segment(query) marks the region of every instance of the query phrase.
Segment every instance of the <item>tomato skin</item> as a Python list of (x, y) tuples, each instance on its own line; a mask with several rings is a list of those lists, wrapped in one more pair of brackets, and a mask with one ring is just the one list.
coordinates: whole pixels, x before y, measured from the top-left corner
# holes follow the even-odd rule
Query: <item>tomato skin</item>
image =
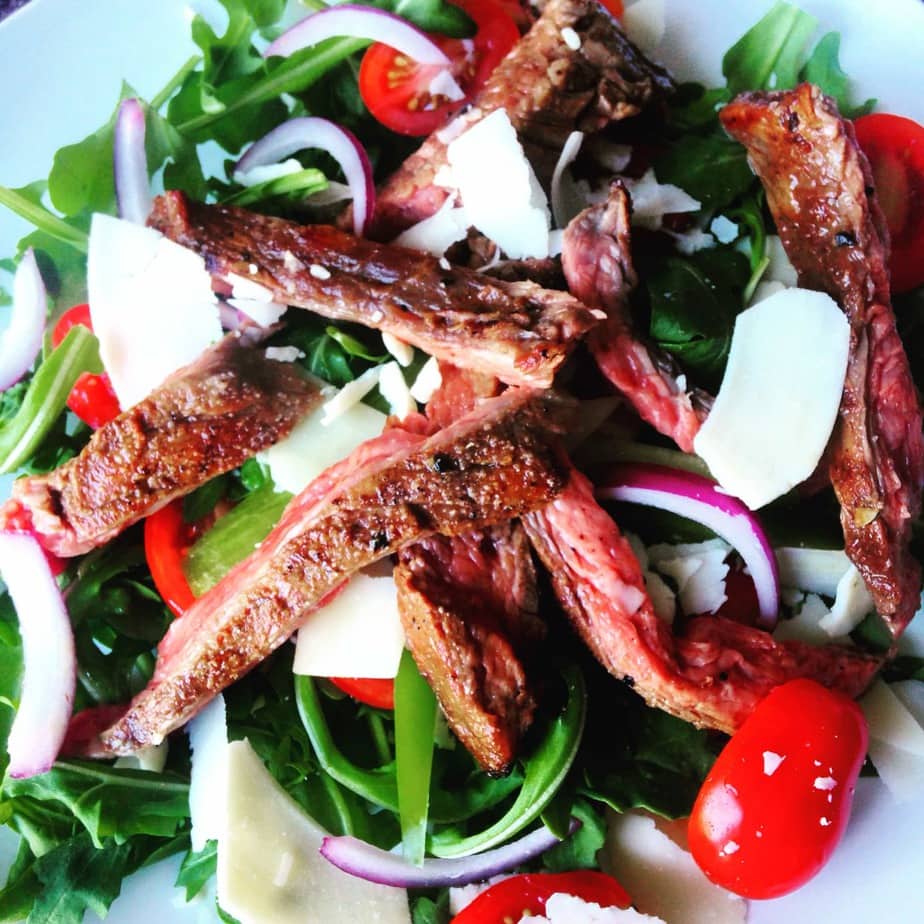
[(354, 678), (330, 677), (330, 682), (339, 689), (353, 698), (367, 705), (377, 708), (390, 710), (394, 710), (394, 681), (389, 679)]
[(368, 109), (377, 120), (396, 133), (412, 136), (428, 135), (445, 125), (454, 114), (460, 110), (483, 85), (496, 66), (519, 39), (519, 32), (514, 21), (496, 0), (453, 0), (454, 4), (466, 12), (473, 20), (478, 30), (472, 40), (451, 39), (443, 36), (430, 36), (450, 59), (452, 73), (466, 95), (464, 99), (452, 101), (444, 99), (433, 106), (428, 90), (430, 83), (442, 68), (432, 65), (422, 65), (408, 59), (385, 44), (375, 43), (366, 51), (360, 67), (359, 86), (361, 96)]
[(565, 873), (533, 873), (514, 876), (496, 883), (481, 894), (452, 919), (452, 924), (505, 924), (509, 921), (518, 921), (527, 913), (537, 915), (544, 913), (547, 900), (556, 893), (566, 893), (604, 907), (628, 908), (631, 904), (630, 897), (616, 880), (604, 873), (587, 870)]
[(690, 851), (697, 863), (713, 882), (749, 899), (775, 898), (799, 888), (821, 870), (835, 849), (847, 827), (856, 783), (867, 750), (868, 730), (862, 711), (852, 700), (811, 680), (798, 679), (777, 687), (762, 701), (722, 751), (699, 792), (688, 826)]
[[(78, 377), (67, 400), (67, 406), (76, 416), (93, 429), (97, 429), (114, 419), (122, 412), (107, 372), (100, 374), (85, 372)], [(90, 305), (83, 303), (74, 306), (65, 311), (58, 320), (52, 332), (51, 340), (54, 347), (59, 346), (71, 328), (78, 325), (93, 330), (90, 314)]]
[(167, 605), (176, 616), (180, 617), (192, 606), (196, 598), (186, 578), (183, 568), (183, 561), (194, 538), (194, 529), (183, 519), (182, 502), (179, 498), (147, 517), (144, 523), (144, 545), (145, 555), (155, 586)]
[(897, 293), (908, 291), (924, 283), (924, 126), (904, 117), (883, 113), (874, 113), (857, 119), (854, 124), (857, 140), (870, 162), (874, 178), (878, 201), (885, 215), (891, 238), (891, 255), (890, 264), (892, 288)]

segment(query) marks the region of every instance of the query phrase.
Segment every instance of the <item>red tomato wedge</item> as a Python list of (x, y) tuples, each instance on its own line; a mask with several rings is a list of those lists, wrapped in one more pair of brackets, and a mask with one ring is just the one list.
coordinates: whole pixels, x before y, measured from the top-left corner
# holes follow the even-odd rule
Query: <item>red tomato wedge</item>
[(712, 881), (746, 898), (772, 899), (796, 890), (819, 872), (832, 854), (847, 827), (857, 778), (867, 752), (868, 730), (862, 711), (851, 699), (805, 678), (778, 686), (760, 704), (724, 748), (702, 786), (689, 821), (689, 846), (694, 859)]
[[(80, 375), (73, 387), (67, 401), (67, 405), (74, 414), (90, 427), (97, 429), (115, 418), (122, 411), (107, 373), (98, 374), (86, 372)], [(58, 320), (53, 330), (51, 339), (54, 347), (59, 346), (70, 329), (75, 326), (80, 325), (92, 330), (89, 304), (78, 304), (67, 310)]]
[(330, 682), (339, 689), (353, 698), (363, 703), (373, 707), (390, 710), (394, 709), (394, 681), (390, 679), (353, 678), (331, 677)]
[(183, 570), (183, 561), (194, 539), (194, 528), (184, 521), (182, 499), (172, 502), (146, 518), (144, 524), (144, 543), (145, 555), (155, 586), (167, 605), (177, 617), (181, 617), (196, 599)]
[(876, 113), (859, 118), (854, 124), (858, 142), (869, 160), (873, 173), (878, 201), (884, 212), (891, 239), (891, 259), (890, 264), (892, 287), (898, 294), (924, 284), (924, 126), (908, 118), (890, 114)]
[(366, 51), (360, 67), (359, 88), (364, 103), (375, 118), (388, 128), (400, 134), (415, 136), (427, 135), (443, 126), (483, 85), (493, 70), (519, 39), (519, 32), (513, 20), (495, 0), (454, 0), (455, 4), (471, 17), (478, 30), (472, 39), (452, 39), (441, 36), (431, 36), (450, 59), (452, 75), (465, 93), (465, 99), (453, 100), (430, 91), (431, 83), (440, 71), (439, 66), (418, 64), (386, 45), (377, 42)]
[(630, 897), (616, 880), (601, 872), (583, 870), (565, 873), (540, 873), (517, 875), (497, 883), (485, 891), (453, 918), (452, 924), (505, 924), (518, 921), (525, 915), (544, 914), (546, 903), (551, 896), (558, 893), (569, 894), (604, 907), (628, 908), (631, 904)]

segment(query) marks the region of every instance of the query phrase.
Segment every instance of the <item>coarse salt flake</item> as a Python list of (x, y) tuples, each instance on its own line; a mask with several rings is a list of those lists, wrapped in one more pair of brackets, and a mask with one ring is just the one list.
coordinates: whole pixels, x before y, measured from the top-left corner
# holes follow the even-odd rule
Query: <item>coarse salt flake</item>
[(331, 278), (331, 273), (327, 268), (319, 264), (311, 264), (309, 271), (310, 275), (315, 278), (321, 280), (327, 280)]
[(785, 756), (771, 751), (763, 751), (763, 772), (768, 777), (773, 775), (785, 759)]
[(562, 39), (571, 50), (576, 51), (580, 49), (581, 45), (581, 38), (573, 28), (569, 27), (566, 27), (561, 30), (561, 35)]
[(817, 777), (814, 781), (814, 788), (818, 790), (825, 791), (833, 790), (837, 784), (837, 780), (830, 776), (826, 776), (824, 777)]

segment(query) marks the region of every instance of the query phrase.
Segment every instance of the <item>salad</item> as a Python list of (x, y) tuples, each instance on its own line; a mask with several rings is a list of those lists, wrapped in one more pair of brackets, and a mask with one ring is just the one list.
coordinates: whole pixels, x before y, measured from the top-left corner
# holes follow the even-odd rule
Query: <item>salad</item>
[[(329, 830), (356, 830), (360, 822), (369, 828), (361, 833), (369, 840), (390, 847), (402, 826), (400, 817), (379, 812), (371, 824), (354, 802), (355, 791), (342, 781), (351, 768), (369, 766), (400, 733), (392, 730), (387, 713), (357, 707), (324, 684), (301, 683), (301, 720), (295, 713), (291, 677), (283, 649), (271, 662), (227, 692), (230, 736), (247, 737), (279, 782)], [(188, 756), (181, 737), (173, 736), (166, 770), (157, 783), (151, 776), (145, 798), (139, 801), (132, 771), (100, 769), (91, 795), (76, 771), (64, 772), (43, 799), (27, 788), (20, 790), (11, 819), (21, 832), (27, 826), (35, 844), (44, 843), (45, 864), (36, 866), (32, 875), (47, 876), (56, 857), (64, 864), (53, 873), (61, 893), (73, 895), (68, 913), (80, 917), (82, 900), (93, 909), (102, 909), (120, 885), (121, 874), (148, 860), (183, 848), (188, 832), (183, 778), (188, 772)], [(589, 795), (595, 732), (593, 706), (618, 697), (626, 718), (625, 760), (612, 761), (612, 739), (607, 740), (611, 771), (615, 765), (617, 780), (607, 780), (607, 800), (623, 806), (640, 805), (662, 814), (685, 815), (701, 779), (720, 745), (719, 739), (645, 708), (636, 697), (605, 677), (582, 652), (569, 650), (592, 689), (589, 699), (591, 716), (575, 766), (584, 776), (578, 791), (559, 790), (542, 817), (546, 824), (560, 827), (571, 813), (584, 822), (580, 831), (540, 862), (550, 870), (595, 864), (593, 857), (602, 840), (602, 820)], [(106, 655), (82, 680), (81, 704), (123, 701), (143, 684), (153, 665), (150, 650), (169, 618), (141, 559), (137, 533), (88, 561), (76, 574), (65, 574), (64, 582), (76, 582), (67, 596), (71, 618), (85, 630), (84, 641)], [(492, 782), (476, 774), (459, 747), (437, 747), (433, 773), (470, 781), (472, 785), (455, 787), (469, 799), (497, 800), (496, 805), (516, 803), (524, 774), (530, 773), (530, 762), (555, 777), (578, 723), (571, 722), (568, 705), (559, 713), (553, 704), (574, 689), (565, 666), (563, 687), (549, 691), (544, 720), (558, 726), (558, 743), (553, 733), (532, 740), (524, 762), (510, 775)], [(216, 178), (201, 188), (181, 136), (171, 135), (168, 123), (161, 127), (170, 156), (164, 182), (218, 198), (234, 197), (260, 209), (287, 212), (309, 191), (325, 184), (320, 172), (330, 171), (329, 161), (316, 161), (289, 180), (271, 179), (263, 190), (248, 192)], [(306, 324), (301, 317), (294, 325), (298, 340), (279, 333), (279, 348), (295, 344), (306, 355), (314, 373), (341, 386), (385, 358), (379, 343), (357, 331)], [(729, 329), (699, 329), (696, 320), (660, 312), (651, 332), (662, 345), (667, 345), (696, 382), (717, 387), (727, 351)], [(247, 463), (217, 484), (193, 494), (183, 510), (186, 521), (202, 521), (218, 503), (236, 504), (239, 511), (249, 498), (270, 496), (267, 468)], [(89, 434), (55, 413), (52, 429), (40, 448), (48, 455), (24, 459), (34, 473), (52, 468), (76, 453)], [(83, 284), (79, 258), (60, 243), (61, 227), (58, 236), (34, 242), (36, 249), (53, 255), (61, 289), (59, 310), (78, 300), (73, 294)], [(381, 156), (399, 162), (407, 148), (390, 135), (383, 141), (380, 127), (358, 115), (355, 97), (351, 98), (358, 132), (371, 152), (380, 138)], [(234, 152), (267, 129), (274, 116), (262, 110), (258, 115), (268, 123), (248, 126), (243, 116), (215, 131), (215, 136)], [(335, 118), (350, 107), (350, 73), (346, 67), (311, 100), (311, 113), (324, 112), (332, 94), (336, 99)], [(646, 546), (668, 539), (702, 539), (702, 534), (683, 534), (675, 521), (638, 520), (630, 527), (627, 509), (625, 527), (637, 529)], [(657, 173), (662, 182), (675, 178), (676, 185), (702, 202), (715, 191), (697, 185), (697, 173), (677, 164), (661, 166)], [(186, 855), (182, 882), (194, 892), (212, 863), (208, 848)], [(320, 733), (332, 733), (335, 759), (327, 758), (328, 770), (344, 757), (336, 749), (357, 749), (353, 759), (340, 762), (340, 779), (318, 768)], [(742, 275), (728, 301), (739, 300), (755, 274), (730, 246), (724, 250), (730, 273)], [(424, 921), (445, 913), (445, 893), (416, 893), (415, 916)], [(5, 892), (11, 917), (28, 911), (30, 896), (21, 891)], [(654, 302), (669, 302), (674, 282), (659, 280), (660, 292), (649, 282), (647, 297)], [(468, 831), (442, 828), (445, 844), (472, 836), (478, 825), (473, 824)], [(230, 10), (243, 30), (245, 11), (260, 25), (259, 16), (270, 14), (242, 6)], [(223, 546), (213, 539), (210, 562), (236, 553), (225, 538)], [(825, 60), (827, 77), (837, 74), (836, 57), (815, 56), (816, 73)], [(90, 853), (88, 841), (96, 838), (108, 845), (109, 853)], [(797, 516), (779, 527), (805, 531), (809, 527)], [(80, 881), (78, 866), (85, 860), (92, 865), (93, 874)], [(210, 47), (213, 64), (231, 48)], [(106, 856), (107, 875), (102, 875), (92, 864)], [(60, 818), (62, 804), (80, 824)], [(190, 87), (197, 79), (185, 73), (177, 81)], [(204, 111), (186, 120), (208, 124)], [(87, 668), (92, 651), (85, 647), (81, 655)], [(246, 137), (232, 138), (232, 131), (250, 132)], [(404, 744), (421, 747), (420, 737)], [(388, 175), (390, 168), (382, 164), (380, 176)], [(682, 234), (690, 229), (682, 225), (673, 233)], [(649, 439), (651, 447), (663, 449), (663, 445)], [(431, 823), (438, 814), (431, 802)], [(204, 535), (200, 549), (210, 550)], [(84, 156), (73, 150), (77, 165)], [(901, 665), (912, 675), (914, 664)], [(340, 799), (329, 799), (330, 792), (339, 792)], [(424, 709), (426, 696), (415, 700)], [(432, 740), (424, 750), (433, 754)], [(453, 740), (442, 735), (443, 746)], [(247, 82), (241, 77), (236, 92)], [(814, 536), (809, 544), (823, 543)], [(589, 453), (599, 451), (591, 442)], [(423, 749), (417, 756), (426, 763)]]

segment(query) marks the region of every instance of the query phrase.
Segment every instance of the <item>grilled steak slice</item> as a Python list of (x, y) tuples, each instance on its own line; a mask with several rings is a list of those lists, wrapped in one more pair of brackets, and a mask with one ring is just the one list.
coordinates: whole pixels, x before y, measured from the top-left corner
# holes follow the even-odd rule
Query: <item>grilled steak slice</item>
[(648, 703), (696, 724), (733, 732), (773, 687), (795, 677), (809, 677), (854, 696), (864, 689), (881, 665), (881, 659), (850, 648), (830, 645), (818, 648), (794, 642), (778, 643), (764, 631), (716, 617), (699, 617), (691, 621), (682, 637), (675, 637), (670, 628), (655, 615), (638, 565), (629, 546), (610, 516), (595, 502), (591, 482), (574, 470), (565, 489), (547, 506), (523, 518), (530, 540), (550, 573), (557, 596), (579, 634), (601, 662), (616, 677), (628, 679)]
[(547, 387), (575, 342), (597, 322), (592, 313), (567, 293), (547, 290), (528, 282), (505, 283), (462, 268), (444, 270), (436, 258), (417, 251), (360, 240), (329, 226), (304, 226), (230, 207), (204, 205), (190, 201), (174, 191), (157, 199), (150, 223), (172, 239), (202, 254), (212, 274), (236, 273), (266, 287), (278, 302), (305, 308), (331, 319), (357, 322), (384, 331), (454, 364), (490, 373), (510, 384)]
[(141, 401), (95, 432), (80, 454), (47, 475), (23, 477), (13, 484), (12, 499), (0, 513), (0, 520), (25, 507), (43, 547), (60, 556), (77, 556), (105, 543), (137, 521), (215, 476), (235, 468), (261, 450), (280, 440), (320, 398), (319, 390), (294, 364), (268, 360), (261, 349), (242, 346), (234, 335), (228, 336)]
[[(526, 537), (519, 523), (509, 522), (455, 537), (433, 536), (401, 551), (395, 571), (399, 608), (409, 647), (419, 667), (433, 689), (453, 731), (486, 772), (503, 773), (510, 769), (520, 739), (531, 722), (536, 705), (519, 652), (544, 636), (544, 625), (539, 618), (535, 571)], [(428, 404), (427, 413), (432, 426), (445, 427), (475, 407), (478, 401), (495, 396), (500, 384), (491, 377), (477, 375), (443, 364), (441, 385)]]
[(587, 306), (607, 312), (607, 320), (592, 331), (588, 339), (588, 346), (603, 374), (632, 404), (640, 416), (660, 432), (672, 438), (684, 451), (691, 452), (694, 438), (706, 413), (709, 397), (697, 392), (694, 399), (678, 383), (679, 371), (669, 356), (637, 336), (633, 331), (627, 303), (629, 293), (637, 283), (630, 247), (630, 200), (623, 183), (616, 181), (611, 186), (607, 201), (584, 210), (569, 223), (563, 237), (562, 263), (569, 290)]
[(857, 144), (851, 123), (839, 117), (834, 102), (806, 83), (793, 91), (742, 95), (722, 110), (721, 119), (728, 132), (747, 147), (751, 165), (765, 186), (768, 202), (786, 251), (804, 287), (827, 292), (840, 304), (851, 325), (848, 368), (838, 422), (830, 446), (830, 476), (839, 500), (847, 554), (861, 572), (879, 611), (897, 637), (917, 610), (921, 583), (920, 567), (909, 552), (911, 524), (920, 512), (924, 461), (921, 411), (891, 305), (888, 271), (888, 233), (875, 197), (871, 170)]
[[(535, 24), (496, 69), (467, 112), (458, 118), (469, 126), (498, 109), (505, 109), (541, 182), (547, 189), (562, 147), (571, 131), (598, 132), (611, 122), (633, 116), (673, 92), (673, 82), (666, 72), (645, 58), (598, 0), (550, 0)], [(447, 199), (447, 190), (433, 183), (438, 172), (445, 164), (448, 130), (434, 133), (379, 190), (369, 235), (381, 240), (390, 240), (409, 227), (434, 214)], [(566, 43), (562, 30), (573, 29), (581, 40), (577, 51)]]
[(210, 699), (281, 645), (327, 593), (360, 569), (432, 533), (454, 534), (506, 521), (548, 501), (562, 487), (561, 465), (548, 440), (561, 406), (543, 395), (512, 390), (430, 438), (396, 428), (369, 442), (322, 475), (289, 504), (279, 524), (256, 551), (199, 600), (182, 619), (173, 624), (159, 647), (157, 668), (150, 684), (134, 699), (127, 715), (102, 735), (102, 743), (111, 753), (126, 753), (159, 741), (187, 720)]

